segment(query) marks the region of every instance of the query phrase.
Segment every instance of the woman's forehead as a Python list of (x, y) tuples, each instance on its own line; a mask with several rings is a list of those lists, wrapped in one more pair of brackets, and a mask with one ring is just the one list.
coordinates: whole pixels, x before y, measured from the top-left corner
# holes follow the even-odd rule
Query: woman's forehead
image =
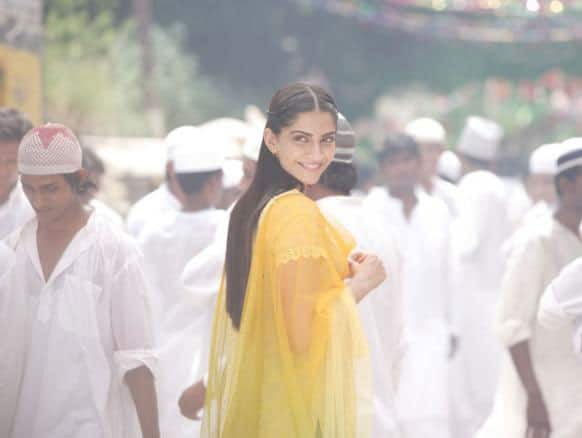
[(330, 113), (321, 111), (312, 111), (308, 112), (299, 113), (295, 119), (286, 129), (290, 131), (298, 130), (312, 134), (318, 134), (330, 132), (335, 132), (336, 126), (335, 120)]

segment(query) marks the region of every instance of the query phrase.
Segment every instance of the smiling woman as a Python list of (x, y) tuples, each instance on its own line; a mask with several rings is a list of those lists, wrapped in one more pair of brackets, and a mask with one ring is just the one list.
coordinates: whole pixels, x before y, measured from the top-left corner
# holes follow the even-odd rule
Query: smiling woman
[(349, 266), (348, 258), (354, 246), (352, 237), (328, 223), (314, 202), (301, 193), (305, 186), (316, 184), (334, 156), (337, 112), (333, 98), (324, 89), (303, 83), (294, 83), (279, 90), (272, 99), (254, 180), (233, 209), (228, 236), (225, 280), (220, 290), (214, 323), (208, 385), (201, 436), (208, 438), (254, 437), (258, 438), (279, 437), (364, 438), (368, 436), (367, 421), (363, 412), (369, 412), (367, 347), (360, 328), (355, 303), (384, 280), (383, 268), (365, 257)]
[(329, 112), (315, 111), (299, 114), (293, 124), (282, 129), (278, 135), (274, 133), (272, 129), (267, 128), (265, 132), (265, 143), (270, 152), (278, 158), (282, 168), (304, 185), (312, 185), (317, 183), (322, 173), (326, 169), (334, 155), (335, 148), (336, 121)]

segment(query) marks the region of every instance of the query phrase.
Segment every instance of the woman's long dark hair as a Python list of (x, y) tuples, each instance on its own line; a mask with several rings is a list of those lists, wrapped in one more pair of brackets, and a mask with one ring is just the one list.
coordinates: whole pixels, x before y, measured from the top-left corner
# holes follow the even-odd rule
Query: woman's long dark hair
[[(226, 309), (236, 330), (240, 328), (243, 307), (248, 280), (252, 255), (253, 237), (261, 212), (272, 198), (284, 192), (301, 187), (302, 183), (284, 170), (281, 166), (276, 156), (271, 153), (263, 140), (260, 149), (255, 176), (247, 191), (243, 194), (234, 207), (230, 217), (225, 265), (226, 273)], [(283, 128), (292, 124), (300, 113), (316, 111), (329, 112), (337, 121), (337, 107), (332, 96), (321, 87), (299, 82), (285, 86), (277, 91), (270, 102), (266, 127), (271, 129), (275, 134), (279, 134)]]

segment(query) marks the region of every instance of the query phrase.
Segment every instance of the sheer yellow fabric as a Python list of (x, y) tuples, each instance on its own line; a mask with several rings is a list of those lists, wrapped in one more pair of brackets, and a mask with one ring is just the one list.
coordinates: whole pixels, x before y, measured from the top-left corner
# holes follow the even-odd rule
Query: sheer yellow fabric
[(368, 421), (371, 414), (368, 353), (352, 295), (343, 282), (349, 276), (348, 255), (354, 245), (353, 239), (326, 221), (315, 204), (298, 191), (290, 191), (272, 200), (262, 214), (256, 235), (240, 331), (234, 330), (225, 308), (225, 289), (221, 286), (214, 323), (207, 395), (201, 436), (207, 438), (311, 438), (364, 438), (368, 436)]

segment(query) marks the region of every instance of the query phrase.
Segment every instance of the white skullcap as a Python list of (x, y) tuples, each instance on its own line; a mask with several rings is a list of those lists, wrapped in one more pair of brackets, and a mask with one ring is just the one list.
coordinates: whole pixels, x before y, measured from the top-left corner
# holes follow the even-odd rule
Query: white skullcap
[(235, 187), (239, 185), (244, 175), (243, 166), (242, 162), (237, 159), (227, 159), (224, 164), (223, 169), (223, 175), (222, 182), (224, 188), (229, 189)]
[(340, 113), (338, 113), (336, 136), (336, 147), (334, 156), (332, 161), (335, 162), (347, 163), (348, 164), (352, 163), (356, 148), (356, 139), (354, 130), (348, 120)]
[(459, 141), (457, 151), (471, 158), (486, 161), (493, 161), (497, 156), (500, 142), (503, 136), (503, 129), (496, 123), (490, 120), (480, 117), (470, 115), (467, 119)]
[(575, 167), (582, 166), (582, 137), (575, 138), (571, 138), (563, 142), (560, 156), (558, 157), (557, 166), (557, 172), (558, 174), (564, 171)]
[(74, 133), (64, 125), (53, 123), (49, 123), (30, 130), (21, 141), (18, 152), (18, 169), (21, 174), (28, 175), (53, 175), (74, 173), (82, 168), (82, 152), (80, 144)]
[(256, 162), (258, 161), (261, 145), (263, 140), (264, 130), (256, 128), (251, 131), (247, 136), (246, 142), (243, 147), (243, 156), (251, 160)]
[(530, 156), (529, 165), (529, 174), (555, 175), (557, 171), (557, 162), (562, 150), (561, 144), (544, 144), (533, 151)]
[(446, 133), (444, 127), (437, 121), (431, 118), (419, 118), (408, 123), (405, 128), (405, 133), (413, 138), (418, 144), (444, 144), (446, 141)]
[(223, 169), (225, 161), (225, 155), (223, 150), (220, 146), (213, 143), (213, 138), (210, 138), (205, 130), (201, 128), (193, 128), (181, 132), (178, 140), (173, 143), (172, 150), (172, 159), (175, 173), (197, 173), (214, 171)]
[(438, 163), (437, 167), (437, 171), (438, 175), (447, 179), (451, 181), (458, 181), (461, 175), (462, 166), (459, 158), (453, 151), (447, 150), (441, 154)]
[(198, 129), (194, 126), (189, 125), (185, 125), (176, 128), (169, 132), (164, 140), (164, 145), (166, 149), (167, 157), (167, 161), (172, 161), (174, 149), (182, 142), (181, 139), (185, 136), (191, 135), (192, 131)]

